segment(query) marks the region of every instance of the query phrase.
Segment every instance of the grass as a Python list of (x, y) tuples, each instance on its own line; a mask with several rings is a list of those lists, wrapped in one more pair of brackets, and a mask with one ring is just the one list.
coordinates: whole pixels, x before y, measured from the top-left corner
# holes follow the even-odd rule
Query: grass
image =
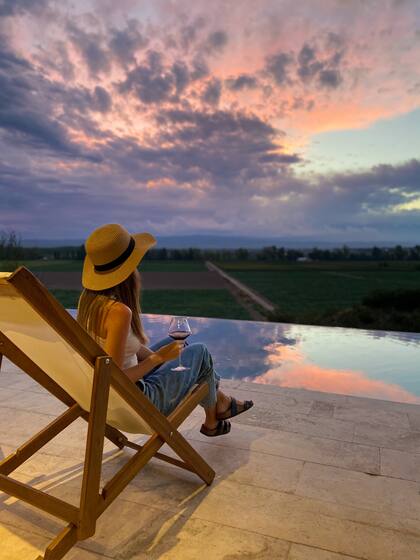
[(418, 332), (420, 327), (420, 287), (415, 289), (377, 290), (364, 297), (361, 302), (340, 310), (317, 312), (309, 312), (299, 315), (299, 319), (291, 314), (287, 315), (278, 310), (269, 315), (269, 320), (277, 322), (286, 322), (332, 326), (380, 330)]
[(56, 299), (66, 308), (77, 308), (78, 301), (81, 291), (77, 290), (50, 289), (49, 291), (53, 294)]
[(140, 272), (145, 271), (161, 271), (168, 272), (172, 271), (176, 272), (203, 271), (207, 271), (204, 261), (172, 260), (143, 260), (140, 264), (139, 268)]
[(249, 320), (251, 318), (247, 311), (238, 304), (228, 290), (220, 289), (213, 289), (209, 290), (201, 289), (196, 289), (192, 290), (146, 290), (143, 292), (142, 305), (143, 312), (148, 313), (195, 316), (234, 319), (242, 319)]
[(416, 270), (412, 263), (393, 263), (387, 267), (379, 267), (377, 263), (355, 263), (352, 267), (347, 263), (317, 263), (311, 266), (301, 263), (281, 265), (267, 266), (267, 263), (262, 263), (262, 269), (247, 267), (250, 263), (246, 263), (242, 269), (238, 266), (229, 266), (238, 263), (229, 263), (224, 269), (234, 277), (266, 297), (283, 312), (299, 315), (310, 312), (319, 312), (331, 309), (342, 309), (360, 302), (368, 294), (377, 289), (387, 290), (416, 288), (420, 286), (420, 270)]
[[(227, 290), (219, 289), (206, 290), (202, 289), (196, 289), (192, 290), (144, 290), (142, 294), (142, 311), (145, 313), (156, 314), (179, 315), (233, 319), (251, 320), (250, 316), (246, 310), (240, 306)], [(52, 289), (51, 291), (54, 295), (62, 304), (65, 308), (76, 308), (80, 292), (76, 290), (62, 290)]]
[(23, 260), (21, 261), (0, 261), (0, 271), (13, 271), (20, 266), (24, 266), (32, 271), (82, 271), (82, 261), (64, 260), (53, 260), (49, 261), (37, 260)]
[(306, 271), (310, 270), (319, 271), (336, 271), (351, 272), (371, 270), (399, 270), (404, 271), (415, 270), (420, 271), (420, 262), (416, 261), (343, 261), (339, 262), (327, 261), (316, 261), (301, 263), (296, 262), (264, 261), (251, 260), (249, 261), (212, 261), (219, 267), (227, 271), (284, 271), (293, 270)]
[[(28, 260), (24, 261), (0, 261), (0, 271), (12, 271), (22, 265), (32, 271), (81, 271), (83, 266), (83, 261), (77, 260)], [(145, 271), (181, 272), (196, 271), (203, 271), (207, 270), (203, 261), (175, 260), (143, 260), (140, 264), (139, 268), (140, 272)]]

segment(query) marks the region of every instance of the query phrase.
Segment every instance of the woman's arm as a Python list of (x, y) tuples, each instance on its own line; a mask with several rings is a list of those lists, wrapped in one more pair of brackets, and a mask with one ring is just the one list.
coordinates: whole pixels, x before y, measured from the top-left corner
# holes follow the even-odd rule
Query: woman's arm
[(164, 362), (158, 354), (152, 352), (152, 354), (144, 359), (136, 365), (131, 367), (124, 370), (124, 373), (134, 382), (142, 378), (153, 369), (158, 365), (162, 364)]
[(124, 370), (131, 380), (136, 381), (141, 378), (158, 365), (174, 359), (178, 358), (184, 344), (182, 340), (174, 340), (170, 343), (160, 347), (157, 351), (152, 353), (138, 364)]
[(153, 355), (155, 353), (146, 346), (142, 344), (140, 350), (136, 353), (139, 362), (140, 362), (148, 357)]

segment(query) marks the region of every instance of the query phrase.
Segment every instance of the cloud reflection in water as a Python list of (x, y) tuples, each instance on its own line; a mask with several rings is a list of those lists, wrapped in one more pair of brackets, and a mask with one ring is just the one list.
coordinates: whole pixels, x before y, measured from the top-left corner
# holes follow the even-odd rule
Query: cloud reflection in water
[[(213, 356), (215, 369), (223, 378), (238, 379), (272, 385), (368, 397), (403, 402), (420, 403), (420, 334), (313, 326), (263, 322), (191, 317), (189, 321), (193, 333), (187, 343), (204, 342)], [(171, 316), (143, 314), (143, 322), (151, 343), (166, 336)]]
[[(418, 368), (420, 361), (420, 334), (385, 331), (372, 331), (304, 325), (191, 317), (190, 324), (193, 332), (188, 342), (205, 342), (213, 357), (215, 368), (222, 377), (279, 386), (370, 397), (401, 402), (420, 403), (420, 378)], [(171, 316), (144, 314), (145, 327), (152, 341), (165, 336)]]

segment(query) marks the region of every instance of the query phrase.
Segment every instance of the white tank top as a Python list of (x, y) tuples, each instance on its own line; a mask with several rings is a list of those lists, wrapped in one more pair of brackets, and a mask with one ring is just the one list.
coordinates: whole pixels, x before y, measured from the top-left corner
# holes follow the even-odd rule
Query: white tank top
[[(131, 325), (130, 328), (126, 343), (124, 354), (122, 370), (128, 368), (138, 364), (137, 353), (141, 347), (141, 342), (135, 334)], [(96, 336), (95, 338), (99, 344), (103, 347), (106, 339), (99, 336)]]
[[(141, 349), (141, 343), (135, 334), (131, 326), (127, 339), (124, 354), (123, 364), (122, 369), (125, 369), (137, 365), (138, 361), (136, 353)], [(106, 339), (101, 337), (97, 337), (98, 343), (103, 347)]]

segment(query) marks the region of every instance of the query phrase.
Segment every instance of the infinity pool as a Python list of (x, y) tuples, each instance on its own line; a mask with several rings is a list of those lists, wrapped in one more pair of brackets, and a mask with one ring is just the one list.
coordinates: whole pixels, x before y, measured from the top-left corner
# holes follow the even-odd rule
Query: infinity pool
[[(212, 354), (216, 371), (224, 378), (238, 379), (273, 385), (360, 396), (403, 402), (420, 403), (420, 334), (388, 331), (378, 331), (264, 322), (192, 317), (189, 321), (193, 334), (187, 339), (188, 343), (200, 341), (205, 343)], [(143, 323), (151, 343), (166, 336), (171, 316), (165, 315), (142, 314)], [(76, 310), (69, 310), (74, 316)]]

